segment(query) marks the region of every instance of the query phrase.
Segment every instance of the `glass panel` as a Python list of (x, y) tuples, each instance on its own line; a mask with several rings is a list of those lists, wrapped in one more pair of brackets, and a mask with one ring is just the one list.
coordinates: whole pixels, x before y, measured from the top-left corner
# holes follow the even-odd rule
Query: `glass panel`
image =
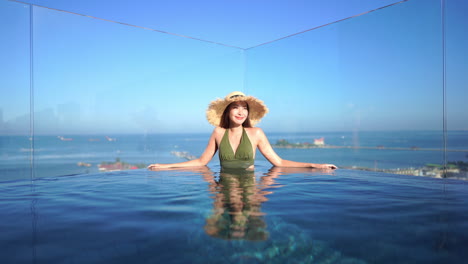
[(0, 32), (2, 32), (2, 41), (0, 41), (0, 72), (1, 72), (0, 85), (0, 181), (19, 179), (27, 179), (31, 178), (30, 161), (32, 146), (29, 139), (30, 135), (30, 32), (30, 17), (29, 6), (7, 1), (0, 1), (1, 16), (0, 17)]
[(264, 100), (271, 110), (261, 125), (270, 137), (271, 143), (275, 144), (281, 139), (285, 139), (293, 149), (276, 146), (278, 154), (288, 159), (321, 163), (335, 163), (343, 168), (358, 168), (404, 174), (441, 176), (440, 168), (429, 164), (443, 164), (442, 109), (442, 68), (440, 2), (435, 0), (427, 1), (415, 0), (396, 5), (275, 42), (248, 50), (248, 91)]
[(447, 152), (447, 160), (449, 164), (447, 176), (465, 179), (468, 179), (468, 108), (466, 102), (468, 95), (468, 90), (466, 86), (468, 82), (468, 68), (466, 63), (468, 56), (468, 37), (466, 33), (468, 26), (468, 22), (466, 19), (466, 13), (468, 9), (468, 2), (460, 0), (458, 1), (446, 1), (446, 65), (447, 117), (448, 138), (447, 147), (450, 151)]
[[(212, 129), (206, 120), (204, 113), (210, 99), (217, 95), (222, 96), (233, 90), (238, 90), (243, 84), (244, 63), (242, 50), (143, 29), (42, 8), (36, 8), (35, 15), (36, 82), (35, 87), (35, 119), (37, 138), (37, 148), (44, 149), (35, 156), (36, 171), (37, 177), (97, 172), (102, 163), (113, 163), (100, 168), (106, 170), (140, 167), (156, 162), (173, 162), (182, 159), (170, 153), (174, 151), (188, 152), (192, 155), (201, 155)], [(160, 133), (188, 133), (192, 136), (170, 140), (161, 140)]]

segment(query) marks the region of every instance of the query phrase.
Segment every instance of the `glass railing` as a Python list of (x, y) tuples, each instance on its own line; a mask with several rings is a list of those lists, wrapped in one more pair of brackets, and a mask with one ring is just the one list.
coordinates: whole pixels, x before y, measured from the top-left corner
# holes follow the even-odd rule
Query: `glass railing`
[(2, 14), (0, 17), (0, 26), (2, 34), (2, 41), (0, 41), (0, 70), (1, 74), (0, 85), (0, 180), (4, 180), (14, 178), (30, 178), (32, 171), (31, 162), (33, 145), (32, 134), (32, 120), (31, 109), (32, 97), (30, 88), (31, 80), (31, 57), (30, 42), (31, 30), (30, 11), (29, 6), (7, 1), (0, 1), (0, 9)]
[(1, 44), (2, 64), (0, 119), (0, 161), (2, 180), (20, 179), (138, 168), (157, 162), (173, 162), (201, 155), (212, 128), (206, 121), (204, 113), (209, 102), (238, 89), (260, 98), (271, 110), (260, 124), (280, 156), (287, 159), (320, 163), (333, 163), (343, 168), (370, 170), (401, 174), (437, 177), (466, 177), (468, 138), (465, 99), (466, 91), (465, 57), (467, 39), (462, 32), (467, 23), (459, 7), (461, 2), (449, 2), (444, 10), (440, 0), (412, 0), (377, 9), (290, 36), (243, 48), (162, 32), (157, 29), (96, 18), (55, 9), (2, 0), (0, 22), (5, 37)]
[[(445, 37), (445, 56), (446, 96), (446, 117), (447, 137), (446, 146), (449, 151), (446, 152), (448, 165), (460, 170), (461, 178), (465, 179), (468, 178), (468, 123), (467, 106), (465, 98), (468, 98), (468, 88), (467, 90), (468, 77), (466, 73), (467, 66), (464, 62), (468, 56), (468, 38), (465, 33), (468, 26), (464, 10), (468, 7), (466, 1), (444, 1), (445, 25), (444, 35)], [(449, 176), (456, 176), (456, 173), (449, 172)]]
[[(272, 140), (281, 155), (291, 159), (308, 160), (337, 163), (340, 167), (420, 176), (465, 178), (463, 166), (449, 165), (455, 161), (467, 161), (468, 150), (466, 124), (463, 120), (461, 98), (456, 96), (464, 93), (462, 86), (462, 74), (452, 76), (459, 78), (458, 87), (450, 87), (450, 77), (447, 91), (450, 96), (452, 89), (459, 92), (444, 100), (444, 66), (442, 10), (440, 1), (421, 1), (415, 0), (387, 7), (311, 30), (298, 35), (261, 45), (248, 50), (248, 90), (258, 95), (274, 106), (262, 124), (265, 130), (273, 134)], [(448, 106), (449, 121), (452, 112), (459, 113), (447, 131), (445, 127), (444, 105)], [(464, 50), (460, 46), (451, 50), (450, 19), (449, 19), (447, 35), (448, 51)], [(464, 56), (451, 55), (459, 60)], [(444, 171), (445, 161), (450, 163)], [(450, 18), (450, 9), (445, 14)], [(443, 144), (447, 138), (449, 145)], [(449, 66), (451, 57), (447, 57)]]

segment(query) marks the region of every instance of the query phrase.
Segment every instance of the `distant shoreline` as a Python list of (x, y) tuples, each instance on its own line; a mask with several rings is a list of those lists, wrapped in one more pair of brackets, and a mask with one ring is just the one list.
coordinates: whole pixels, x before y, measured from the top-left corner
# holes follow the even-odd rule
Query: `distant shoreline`
[(426, 148), (412, 147), (408, 148), (402, 147), (392, 147), (378, 146), (374, 147), (360, 146), (341, 146), (327, 145), (321, 146), (310, 144), (311, 145), (303, 144), (290, 144), (286, 145), (274, 144), (273, 147), (276, 148), (299, 149), (325, 148), (334, 149), (365, 149), (388, 150), (402, 150), (409, 151), (407, 150), (414, 151), (437, 151), (460, 152), (467, 152), (468, 154), (468, 149), (448, 149), (430, 148)]

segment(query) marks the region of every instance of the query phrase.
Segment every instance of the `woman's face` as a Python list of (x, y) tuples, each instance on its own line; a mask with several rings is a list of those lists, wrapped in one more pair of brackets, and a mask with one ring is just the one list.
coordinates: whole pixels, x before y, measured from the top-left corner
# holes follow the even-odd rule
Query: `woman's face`
[(238, 101), (240, 102), (234, 102), (229, 106), (230, 108), (229, 113), (229, 117), (232, 123), (232, 124), (241, 125), (244, 123), (248, 116), (248, 107), (246, 102)]

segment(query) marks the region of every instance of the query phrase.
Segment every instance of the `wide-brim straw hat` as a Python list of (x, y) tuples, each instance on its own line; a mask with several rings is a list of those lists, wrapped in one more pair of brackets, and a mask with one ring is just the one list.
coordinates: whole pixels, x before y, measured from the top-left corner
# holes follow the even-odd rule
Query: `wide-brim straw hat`
[(223, 113), (227, 106), (233, 102), (240, 101), (244, 101), (248, 104), (249, 108), (249, 118), (252, 126), (260, 122), (260, 121), (265, 115), (269, 111), (263, 101), (256, 98), (252, 96), (246, 96), (244, 93), (236, 91), (229, 94), (223, 99), (219, 98), (211, 102), (206, 112), (206, 116), (209, 123), (215, 126), (219, 126)]

